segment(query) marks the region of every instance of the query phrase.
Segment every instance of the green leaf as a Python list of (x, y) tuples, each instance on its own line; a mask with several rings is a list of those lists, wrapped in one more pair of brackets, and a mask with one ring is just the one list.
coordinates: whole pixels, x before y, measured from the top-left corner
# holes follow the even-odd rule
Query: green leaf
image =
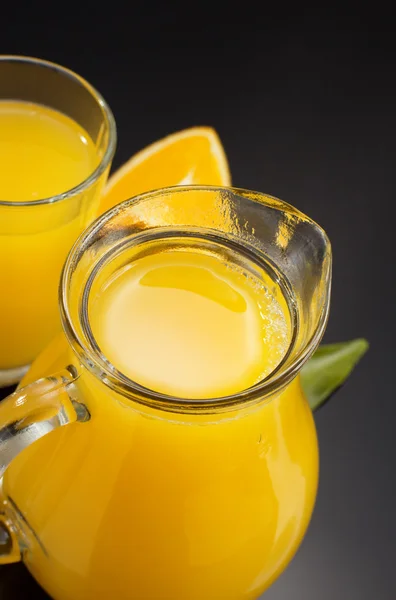
[(317, 409), (325, 403), (332, 395), (346, 380), (353, 370), (356, 365), (370, 347), (366, 339), (356, 339), (350, 341), (339, 343), (320, 346), (302, 370), (301, 375), (301, 380), (304, 393), (313, 411)]

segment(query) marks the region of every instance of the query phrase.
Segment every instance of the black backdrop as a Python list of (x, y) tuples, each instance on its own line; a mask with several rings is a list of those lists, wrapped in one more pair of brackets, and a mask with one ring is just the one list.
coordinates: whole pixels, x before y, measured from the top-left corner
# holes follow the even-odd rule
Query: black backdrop
[[(226, 17), (221, 25), (200, 14), (195, 4), (184, 13), (174, 14), (166, 2), (162, 8), (136, 3), (121, 11), (100, 14), (101, 10), (54, 15), (61, 7), (55, 3), (46, 16), (24, 10), (0, 22), (0, 52), (33, 55), (64, 64), (87, 78), (102, 92), (114, 110), (120, 136), (114, 167), (145, 145), (173, 131), (198, 124), (210, 124), (218, 130), (227, 151), (235, 185), (260, 190), (287, 200), (319, 222), (332, 239), (335, 261), (331, 316), (325, 340), (331, 342), (365, 335), (371, 342), (371, 349), (349, 383), (316, 415), (321, 451), (321, 481), (316, 509), (305, 541), (289, 568), (264, 598), (271, 600), (373, 600), (393, 600), (396, 596), (394, 570), (396, 522), (395, 511), (395, 416), (393, 372), (395, 326), (394, 313), (394, 237), (396, 100), (395, 53), (392, 30), (372, 16), (318, 21), (311, 17), (272, 19), (258, 15)], [(0, 569), (0, 598), (45, 598), (21, 566)]]

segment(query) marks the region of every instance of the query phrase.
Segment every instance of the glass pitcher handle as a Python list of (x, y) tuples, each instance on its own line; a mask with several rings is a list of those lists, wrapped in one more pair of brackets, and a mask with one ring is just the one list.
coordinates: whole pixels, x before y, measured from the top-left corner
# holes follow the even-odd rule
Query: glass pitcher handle
[[(78, 421), (87, 421), (90, 417), (88, 410), (79, 400), (76, 382), (79, 376), (75, 367), (69, 366), (64, 370), (52, 376), (38, 380), (16, 391), (0, 402), (0, 479), (11, 462), (22, 450), (48, 433), (62, 426)], [(21, 559), (17, 538), (12, 524), (7, 517), (6, 501), (0, 509), (0, 564), (15, 562)]]

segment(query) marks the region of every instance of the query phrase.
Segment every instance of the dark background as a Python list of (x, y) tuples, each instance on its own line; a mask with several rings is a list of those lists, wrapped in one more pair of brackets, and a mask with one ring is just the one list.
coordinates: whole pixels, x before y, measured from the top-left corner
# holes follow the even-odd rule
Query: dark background
[[(315, 513), (305, 541), (289, 568), (265, 596), (266, 600), (393, 600), (396, 596), (395, 436), (394, 355), (395, 326), (394, 313), (394, 226), (396, 138), (396, 63), (393, 24), (374, 15), (320, 19), (307, 15), (277, 18), (257, 14), (235, 15), (228, 10), (220, 24), (201, 12), (198, 4), (190, 4), (184, 13), (175, 13), (168, 2), (161, 7), (136, 3), (122, 9), (111, 6), (84, 14), (78, 11), (56, 17), (53, 10), (63, 11), (55, 2), (45, 17), (24, 9), (0, 22), (0, 53), (27, 54), (56, 61), (80, 73), (99, 89), (112, 107), (118, 124), (119, 140), (115, 168), (148, 143), (179, 129), (202, 124), (215, 126), (227, 151), (235, 185), (267, 192), (290, 202), (319, 222), (328, 231), (334, 249), (334, 281), (331, 316), (325, 341), (339, 341), (360, 336), (368, 337), (372, 348), (345, 387), (316, 415), (321, 451), (321, 481)], [(45, 598), (23, 567), (17, 565), (0, 569), (0, 598)]]

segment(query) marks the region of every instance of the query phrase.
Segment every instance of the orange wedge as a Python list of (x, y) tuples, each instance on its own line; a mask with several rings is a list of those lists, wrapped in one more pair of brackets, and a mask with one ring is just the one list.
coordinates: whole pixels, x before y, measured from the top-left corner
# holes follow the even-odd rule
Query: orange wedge
[(122, 201), (144, 192), (163, 187), (178, 185), (217, 185), (228, 186), (232, 184), (226, 156), (220, 140), (216, 132), (211, 127), (195, 127), (174, 133), (150, 145), (136, 154), (111, 176), (102, 196), (99, 215)]

